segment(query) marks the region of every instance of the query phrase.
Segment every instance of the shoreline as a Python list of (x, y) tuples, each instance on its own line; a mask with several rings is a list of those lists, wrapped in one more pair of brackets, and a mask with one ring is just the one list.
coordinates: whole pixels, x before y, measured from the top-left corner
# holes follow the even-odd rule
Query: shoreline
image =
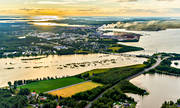
[[(25, 79), (25, 80), (29, 79), (33, 79), (46, 77), (48, 76), (52, 77), (59, 76), (57, 77), (67, 76), (71, 76), (88, 71), (95, 69), (106, 68), (120, 67), (127, 66), (135, 64), (139, 64), (142, 63), (148, 59), (144, 58), (137, 58), (134, 56), (127, 56), (121, 55), (99, 54), (80, 55), (78, 54), (79, 55), (75, 55), (55, 56), (50, 56), (47, 58), (29, 61), (27, 61), (24, 65), (24, 61), (20, 60), (23, 58), (19, 58), (13, 59), (13, 61), (10, 59), (3, 59), (2, 63), (2, 67), (3, 65), (5, 67), (1, 69), (1, 76), (6, 75), (6, 73), (10, 75), (12, 81), (17, 80)], [(15, 67), (15, 69), (5, 70), (6, 67), (13, 67), (11, 66)], [(6, 82), (6, 80), (9, 81), (8, 78), (1, 78), (2, 82)], [(36, 66), (43, 66), (43, 67), (38, 69), (34, 68), (32, 68)], [(86, 67), (80, 66), (82, 64), (83, 66), (85, 62)], [(45, 68), (46, 64), (45, 66), (46, 63), (49, 67), (47, 68)], [(69, 67), (74, 66), (72, 67), (77, 66), (78, 64), (78, 67), (72, 68)], [(7, 85), (7, 83), (2, 83), (3, 85)], [(17, 73), (14, 73), (14, 71), (17, 71)], [(31, 68), (26, 68), (27, 66)], [(59, 69), (62, 67), (64, 69)], [(74, 59), (75, 60), (70, 60), (70, 59)], [(115, 59), (115, 63), (113, 62)], [(28, 72), (32, 72), (32, 74), (30, 73)], [(16, 75), (20, 75), (20, 77), (18, 76)], [(84, 58), (88, 57), (87, 58), (87, 59)], [(12, 65), (10, 63), (11, 61)], [(6, 64), (7, 61), (7, 66)], [(27, 75), (22, 75), (25, 74)], [(104, 62), (105, 60), (105, 64)], [(37, 61), (37, 65), (36, 63)]]

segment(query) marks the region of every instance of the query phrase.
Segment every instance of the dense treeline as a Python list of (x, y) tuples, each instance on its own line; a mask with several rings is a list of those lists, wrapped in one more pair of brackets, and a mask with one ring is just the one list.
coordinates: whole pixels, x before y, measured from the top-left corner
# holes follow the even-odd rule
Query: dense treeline
[(124, 93), (131, 93), (135, 94), (144, 95), (149, 94), (145, 91), (147, 90), (144, 90), (140, 88), (139, 88), (133, 84), (128, 81), (124, 80), (125, 81), (122, 81), (119, 83), (118, 84), (116, 87), (120, 88)]
[[(43, 80), (48, 80), (59, 79), (60, 77), (55, 76), (57, 77), (48, 77), (50, 76), (47, 77), (34, 79), (24, 80), (19, 80), (12, 82), (9, 81), (8, 84), (9, 86), (13, 86), (15, 89), (18, 85), (19, 86), (32, 83), (35, 82), (37, 82)], [(62, 77), (61, 76), (61, 78), (62, 78)]]
[(128, 46), (120, 44), (114, 44), (110, 46), (113, 47), (119, 47), (120, 49), (112, 51), (114, 50), (110, 49), (107, 49), (107, 52), (117, 53), (121, 53), (134, 51), (138, 51), (145, 50), (143, 48), (139, 47)]
[(147, 62), (146, 60), (143, 64), (147, 65), (146, 66), (146, 68), (150, 67), (154, 64), (156, 63), (155, 57), (150, 57)]
[(180, 69), (175, 68), (171, 66), (173, 60), (180, 60), (180, 55), (178, 54), (169, 54), (163, 53), (162, 56), (162, 58), (166, 57), (170, 57), (162, 61), (160, 65), (157, 67), (156, 68), (156, 69), (151, 70), (150, 73), (153, 73), (166, 74), (179, 76), (180, 74)]
[(0, 108), (24, 108), (24, 106), (26, 106), (28, 101), (26, 96), (20, 94), (15, 96), (12, 96), (12, 94), (10, 90), (6, 89), (0, 89)]
[(166, 66), (160, 65), (162, 66), (159, 66), (155, 69), (160, 70), (155, 72), (160, 73), (166, 72), (174, 74), (179, 74), (180, 76), (180, 69), (173, 68), (173, 67)]
[(124, 46), (120, 45), (121, 46), (123, 47), (116, 52), (118, 53), (129, 52), (134, 51), (138, 51), (143, 50), (145, 49), (138, 47), (128, 46), (122, 45)]
[(108, 84), (114, 84), (120, 81), (121, 80), (123, 80), (130, 76), (131, 76), (143, 70), (144, 70), (145, 65), (133, 65), (135, 66), (130, 66), (117, 68), (113, 68), (108, 70), (108, 72), (97, 74), (95, 74), (91, 77), (90, 78), (91, 80), (99, 83)]
[(101, 93), (109, 87), (108, 85), (106, 86), (102, 86), (94, 88), (94, 89), (83, 92), (78, 93), (72, 96), (72, 98), (76, 99), (77, 100), (83, 100), (92, 101), (94, 99)]
[(127, 102), (132, 104), (136, 104), (136, 101), (135, 103), (134, 99), (131, 98), (126, 96), (124, 93), (132, 93), (141, 95), (145, 95), (149, 93), (145, 92), (147, 91), (137, 87), (128, 81), (124, 80), (122, 81), (120, 81), (114, 88), (109, 90), (100, 98), (92, 104), (92, 108), (110, 108), (110, 107), (112, 108), (113, 107), (113, 103), (118, 102)]
[(93, 103), (91, 108), (111, 108), (113, 107), (113, 103), (116, 102), (123, 102), (128, 101), (130, 103), (134, 103), (134, 99), (128, 97), (119, 89), (121, 88), (114, 88), (110, 90), (109, 90), (100, 98)]
[[(59, 99), (58, 96), (52, 96), (54, 95), (40, 93), (38, 97), (38, 95), (32, 96), (31, 97), (31, 93), (30, 90), (25, 88), (26, 89), (19, 89), (21, 90), (13, 89), (12, 91), (12, 87), (10, 90), (6, 89), (0, 89), (0, 108), (21, 108), (28, 107), (30, 103), (32, 105), (38, 104), (40, 105), (41, 103), (42, 108), (55, 108), (58, 104), (57, 100)], [(42, 97), (47, 97), (47, 99), (45, 100), (38, 100), (40, 99), (39, 96)], [(14, 91), (16, 92), (11, 92)]]
[[(122, 92), (129, 92), (138, 94), (143, 95), (147, 92), (146, 91), (139, 88), (138, 88), (132, 84), (127, 81), (123, 81), (122, 80), (126, 79), (126, 78), (139, 72), (143, 70), (144, 70), (145, 65), (133, 65), (135, 66), (131, 66), (116, 68), (107, 69), (93, 70), (97, 72), (89, 71), (82, 74), (76, 75), (76, 77), (85, 79), (92, 80), (95, 82), (102, 83), (104, 84), (104, 86), (98, 87), (84, 92), (78, 93), (74, 95), (70, 98), (62, 98), (60, 102), (60, 105), (68, 106), (69, 107), (73, 107), (77, 105), (79, 101), (80, 102), (83, 102), (83, 105), (86, 105), (88, 101), (92, 101), (93, 100), (103, 92), (117, 83), (119, 84), (113, 89), (114, 90), (106, 93), (106, 94), (101, 101), (103, 101), (104, 102), (99, 102), (99, 100), (93, 104), (95, 107), (96, 108), (102, 108), (111, 107), (113, 103), (114, 102), (119, 101), (123, 101), (127, 100), (133, 103), (134, 103), (134, 100), (130, 98), (129, 98)], [(112, 98), (106, 97), (106, 95), (112, 96)], [(118, 82), (121, 81), (123, 82), (120, 83)], [(102, 103), (105, 102), (104, 104)], [(99, 72), (100, 71), (102, 72)], [(109, 94), (110, 93), (112, 94)]]
[(175, 104), (173, 101), (166, 101), (162, 104), (161, 108), (179, 108), (180, 104), (180, 100), (179, 98)]
[[(93, 72), (89, 71), (79, 75), (75, 76), (81, 78), (88, 80), (92, 80), (95, 82), (103, 83), (105, 85), (100, 87), (94, 88), (94, 89), (79, 93), (76, 94), (71, 97), (66, 98), (55, 96), (54, 96), (47, 94), (40, 93), (39, 96), (43, 96), (47, 97), (47, 100), (41, 101), (37, 99), (32, 99), (28, 100), (28, 103), (24, 104), (22, 100), (22, 102), (24, 106), (27, 104), (34, 104), (38, 103), (40, 106), (41, 104), (43, 108), (53, 108), (58, 105), (66, 107), (80, 108), (84, 108), (87, 104), (88, 102), (93, 100), (98, 96), (105, 91), (107, 92), (99, 99), (93, 103), (93, 106), (99, 108), (104, 107), (104, 108), (108, 107), (112, 107), (113, 103), (118, 101), (131, 103), (135, 105), (135, 104), (134, 100), (126, 96), (124, 93), (133, 93), (141, 95), (145, 95), (146, 91), (139, 88), (127, 81), (122, 81), (124, 80), (130, 76), (131, 76), (142, 71), (143, 71), (146, 66), (147, 65), (151, 63), (149, 60), (146, 64), (136, 65), (117, 68), (115, 68), (95, 70), (93, 70), (97, 72)], [(47, 78), (31, 80), (22, 80), (16, 81), (15, 80), (14, 85), (21, 85), (30, 83), (35, 82), (41, 80), (48, 80), (53, 79), (55, 78), (47, 77)], [(16, 95), (17, 96), (23, 96), (27, 98), (27, 95), (31, 92), (27, 89), (20, 89)], [(12, 89), (16, 89), (16, 86), (15, 88), (11, 87), (13, 86), (10, 81), (8, 86)], [(110, 88), (115, 85), (116, 84), (117, 84), (113, 89), (109, 89)], [(11, 97), (12, 94), (8, 95)], [(108, 89), (110, 90), (106, 91)], [(55, 79), (57, 78), (56, 76)]]
[(84, 100), (78, 101), (76, 99), (72, 98), (62, 98), (59, 103), (59, 105), (64, 106), (66, 108), (84, 108), (87, 104), (88, 102)]

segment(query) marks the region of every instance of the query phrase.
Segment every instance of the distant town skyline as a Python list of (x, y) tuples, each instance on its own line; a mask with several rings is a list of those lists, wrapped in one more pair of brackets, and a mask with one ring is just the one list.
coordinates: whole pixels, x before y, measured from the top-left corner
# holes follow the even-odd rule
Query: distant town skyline
[(180, 5), (180, 0), (1, 0), (0, 7), (0, 15), (47, 15), (68, 16), (180, 16), (180, 8), (179, 3)]

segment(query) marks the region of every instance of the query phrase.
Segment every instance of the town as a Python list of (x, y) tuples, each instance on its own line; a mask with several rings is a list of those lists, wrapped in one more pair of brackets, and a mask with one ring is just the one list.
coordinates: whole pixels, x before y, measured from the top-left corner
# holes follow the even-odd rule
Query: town
[[(60, 28), (61, 32), (57, 32), (56, 30), (49, 32), (45, 31), (29, 30), (29, 32), (25, 33), (17, 33), (16, 36), (9, 39), (7, 39), (0, 44), (0, 57), (6, 57), (27, 56), (48, 55), (53, 55), (80, 54), (97, 53), (108, 52), (112, 49), (114, 51), (112, 47), (119, 47), (118, 51), (120, 48), (118, 44), (116, 45), (117, 42), (138, 42), (140, 38), (141, 35), (133, 33), (119, 32), (115, 32), (111, 35), (105, 35), (108, 33), (98, 30), (98, 28), (97, 27), (93, 27), (89, 26), (90, 27), (69, 27), (65, 29)], [(7, 43), (10, 39), (11, 43)]]

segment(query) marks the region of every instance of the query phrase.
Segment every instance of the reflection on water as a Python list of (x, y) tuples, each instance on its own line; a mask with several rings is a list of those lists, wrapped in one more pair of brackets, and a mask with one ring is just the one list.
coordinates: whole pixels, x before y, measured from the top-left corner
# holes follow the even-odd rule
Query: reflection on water
[(98, 68), (107, 68), (124, 66), (136, 64), (141, 64), (147, 59), (142, 58), (130, 57), (118, 56), (114, 55), (96, 54), (90, 54), (88, 55), (74, 55), (54, 56), (49, 56), (46, 58), (40, 57), (38, 57), (42, 59), (29, 59), (28, 61), (27, 57), (10, 58), (6, 58), (0, 59), (0, 86), (4, 86), (7, 85), (7, 82), (10, 81), (28, 79), (32, 79), (45, 77), (50, 76), (50, 77), (61, 76), (70, 76), (74, 75), (90, 70)]
[[(171, 66), (177, 68), (179, 68), (180, 70), (180, 60), (176, 60), (172, 61), (172, 62)], [(177, 64), (176, 65), (176, 63), (177, 63)]]
[(160, 107), (164, 101), (174, 100), (172, 101), (176, 102), (176, 100), (180, 98), (180, 77), (168, 76), (169, 75), (152, 74), (147, 74), (145, 75), (141, 75), (135, 78), (130, 81), (132, 83), (139, 87), (146, 89), (150, 94), (147, 96), (142, 97), (137, 95), (131, 94), (126, 94), (129, 96), (133, 97), (138, 102), (137, 107), (138, 108), (160, 108)]
[(142, 36), (139, 42), (137, 43), (128, 43), (128, 45), (130, 45), (142, 47), (146, 50), (150, 52), (157, 52), (155, 51), (162, 52), (179, 53), (180, 53), (180, 47), (179, 49), (180, 43), (180, 29), (168, 29), (170, 30), (166, 30), (157, 32), (146, 32), (144, 33), (149, 34), (151, 35), (146, 35)]
[(70, 27), (88, 27), (85, 25), (73, 25), (62, 23), (58, 23), (44, 22), (34, 22), (36, 23), (32, 23), (32, 24), (40, 26), (57, 26)]
[[(152, 32), (146, 31), (133, 31), (133, 32), (142, 34), (145, 35), (141, 37), (139, 42), (131, 42), (123, 43), (123, 44), (142, 47), (146, 50), (146, 52), (142, 52), (143, 54), (146, 53), (164, 52), (176, 53), (180, 53), (180, 29), (167, 29), (169, 30), (157, 31), (159, 32), (155, 31), (150, 31)], [(112, 29), (110, 30), (117, 31), (123, 31), (125, 30), (119, 29)], [(109, 30), (108, 28), (107, 30)]]

